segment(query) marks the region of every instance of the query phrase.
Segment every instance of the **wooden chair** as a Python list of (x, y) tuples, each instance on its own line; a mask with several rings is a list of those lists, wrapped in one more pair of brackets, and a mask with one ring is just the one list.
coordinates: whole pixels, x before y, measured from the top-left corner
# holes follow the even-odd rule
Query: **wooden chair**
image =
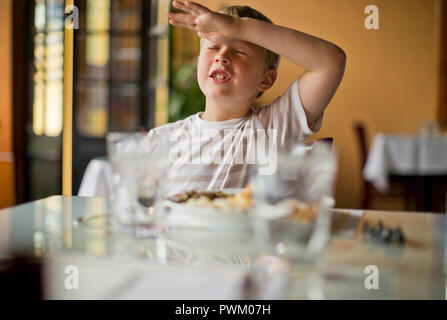
[(310, 146), (314, 144), (315, 143), (319, 143), (323, 142), (329, 144), (330, 147), (332, 147), (333, 143), (333, 138), (331, 137), (324, 137), (326, 138), (322, 138), (311, 141), (307, 141), (303, 144)]
[(380, 197), (399, 197), (404, 199), (405, 203), (405, 210), (409, 211), (411, 202), (411, 185), (409, 177), (390, 175), (389, 179), (390, 187), (390, 191), (386, 194), (382, 194), (377, 191), (374, 186), (363, 178), (363, 172), (368, 156), (368, 148), (366, 134), (366, 130), (364, 124), (357, 121), (354, 125), (355, 135), (356, 135), (358, 144), (361, 161), (361, 172), (360, 172), (363, 182), (362, 209), (370, 209), (373, 198)]
[(315, 140), (318, 142), (323, 142), (328, 143), (331, 147), (333, 144), (333, 138), (331, 137), (327, 137), (319, 139)]
[(356, 135), (360, 153), (361, 165), (361, 175), (363, 182), (363, 187), (362, 204), (361, 208), (366, 209), (370, 208), (370, 204), (372, 199), (372, 194), (374, 187), (367, 181), (363, 177), (363, 170), (365, 166), (367, 159), (368, 153), (368, 149), (366, 141), (366, 132), (364, 125), (361, 123), (355, 123), (354, 128)]

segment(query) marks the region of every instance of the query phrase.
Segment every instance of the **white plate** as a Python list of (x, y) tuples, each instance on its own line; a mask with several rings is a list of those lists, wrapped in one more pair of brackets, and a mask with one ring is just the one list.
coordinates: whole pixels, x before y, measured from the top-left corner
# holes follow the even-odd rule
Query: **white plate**
[[(167, 237), (168, 242), (173, 246), (199, 252), (219, 252), (231, 255), (242, 255), (247, 253), (251, 247), (251, 235), (248, 212), (233, 212), (212, 208), (202, 207), (169, 201), (165, 201), (165, 206), (169, 208), (169, 212), (166, 219), (166, 225), (170, 230)], [(220, 191), (229, 194), (235, 194), (244, 189), (223, 189), (221, 190), (205, 190), (208, 191)]]
[[(227, 228), (238, 230), (242, 228), (245, 230), (248, 226), (248, 214), (244, 212), (234, 212), (220, 209), (191, 205), (184, 203), (179, 203), (169, 200), (165, 200), (165, 206), (170, 210), (166, 221), (168, 227), (188, 227), (204, 229), (216, 229)], [(208, 192), (220, 191), (232, 195), (237, 193), (245, 189), (223, 189), (221, 190), (205, 190)]]

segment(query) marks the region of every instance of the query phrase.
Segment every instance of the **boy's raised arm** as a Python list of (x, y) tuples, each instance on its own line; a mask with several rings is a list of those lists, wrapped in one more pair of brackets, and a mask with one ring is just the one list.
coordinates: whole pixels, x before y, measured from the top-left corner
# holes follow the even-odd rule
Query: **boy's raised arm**
[(265, 48), (286, 58), (306, 70), (301, 76), (299, 84), (300, 97), (310, 125), (319, 118), (333, 96), (343, 76), (346, 60), (346, 56), (342, 49), (329, 42), (299, 31), (249, 18), (238, 18), (214, 12), (199, 4), (189, 1), (183, 2), (173, 1), (174, 7), (183, 10), (186, 14), (169, 13), (170, 21), (172, 25), (184, 27), (197, 31), (199, 36), (214, 42), (230, 42), (236, 39), (247, 41)]

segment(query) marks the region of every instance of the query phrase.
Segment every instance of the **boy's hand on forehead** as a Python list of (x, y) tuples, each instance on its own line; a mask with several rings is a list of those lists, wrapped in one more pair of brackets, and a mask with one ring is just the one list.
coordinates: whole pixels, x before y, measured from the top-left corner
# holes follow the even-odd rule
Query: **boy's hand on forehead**
[(182, 27), (197, 31), (199, 37), (215, 43), (228, 43), (238, 39), (241, 33), (242, 26), (238, 18), (212, 11), (204, 6), (200, 5), (200, 4), (188, 1), (185, 2), (173, 1), (173, 6), (178, 9), (182, 10), (185, 13), (177, 13), (169, 12), (170, 23), (174, 26)]
[[(173, 1), (173, 7), (182, 11), (182, 13), (169, 12), (170, 23), (175, 26), (184, 27), (198, 32), (198, 36), (213, 43), (232, 43), (238, 40), (264, 48), (288, 59), (305, 70), (300, 76), (298, 85), (299, 95), (305, 112), (308, 125), (316, 124), (320, 126), (323, 113), (337, 89), (342, 79), (346, 63), (346, 54), (341, 48), (327, 41), (300, 31), (266, 22), (261, 19), (245, 17), (239, 18), (215, 12), (199, 4), (188, 1), (183, 2)], [(267, 90), (274, 81), (268, 81)]]

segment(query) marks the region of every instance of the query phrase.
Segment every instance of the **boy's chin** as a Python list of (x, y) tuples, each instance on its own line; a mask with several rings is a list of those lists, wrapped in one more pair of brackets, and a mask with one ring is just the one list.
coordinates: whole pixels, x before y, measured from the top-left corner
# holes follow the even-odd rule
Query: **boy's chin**
[(204, 93), (207, 98), (216, 99), (222, 99), (227, 100), (225, 99), (236, 100), (245, 100), (243, 96), (240, 91), (234, 89), (226, 88), (213, 88), (212, 90), (208, 90)]
[(237, 95), (233, 92), (234, 93), (219, 93), (205, 94), (206, 98), (217, 102), (219, 101), (226, 102), (230, 101), (236, 103), (243, 103), (254, 100), (256, 100), (249, 97), (241, 96), (242, 95)]
[(207, 98), (215, 100), (230, 100), (235, 99), (235, 95), (233, 93), (226, 91), (221, 92), (223, 91), (218, 92), (214, 91), (206, 94), (205, 95)]

